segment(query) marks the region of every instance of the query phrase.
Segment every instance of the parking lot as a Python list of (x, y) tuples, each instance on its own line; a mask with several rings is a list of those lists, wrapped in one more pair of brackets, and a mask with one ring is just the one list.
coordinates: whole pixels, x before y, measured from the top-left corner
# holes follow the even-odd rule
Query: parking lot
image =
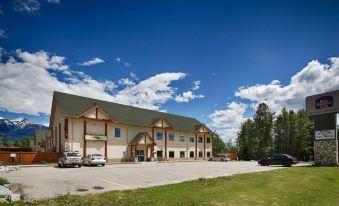
[(257, 162), (213, 162), (199, 161), (197, 162), (168, 162), (164, 163), (152, 162), (148, 162), (137, 164), (123, 164), (107, 165), (103, 167), (60, 168), (53, 166), (42, 167), (38, 166), (22, 167), (18, 170), (0, 174), (3, 177), (8, 179), (10, 183), (19, 183), (23, 185), (26, 199), (39, 199), (51, 197), (55, 197), (56, 195), (73, 194), (79, 195), (106, 191), (132, 189), (160, 185), (177, 183), (185, 181), (197, 179), (201, 177), (206, 178), (211, 178), (221, 176), (229, 176), (235, 174), (264, 171), (285, 168), (276, 166), (263, 167), (258, 165)]

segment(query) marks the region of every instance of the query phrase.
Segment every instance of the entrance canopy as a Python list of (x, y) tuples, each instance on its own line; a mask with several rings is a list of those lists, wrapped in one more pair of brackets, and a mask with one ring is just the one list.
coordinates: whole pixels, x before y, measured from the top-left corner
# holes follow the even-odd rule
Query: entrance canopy
[(129, 145), (154, 145), (152, 146), (156, 145), (152, 137), (146, 132), (141, 132), (137, 134), (129, 143)]

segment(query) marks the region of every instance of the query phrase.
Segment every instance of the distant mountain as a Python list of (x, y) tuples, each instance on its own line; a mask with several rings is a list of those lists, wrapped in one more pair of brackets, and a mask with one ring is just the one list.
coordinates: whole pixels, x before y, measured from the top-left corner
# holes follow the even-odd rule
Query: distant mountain
[(31, 123), (30, 121), (24, 118), (12, 119), (14, 120), (5, 119), (0, 117), (0, 142), (5, 139), (19, 140), (21, 138), (25, 136), (34, 136), (34, 133), (35, 129), (47, 129), (49, 128), (40, 124)]

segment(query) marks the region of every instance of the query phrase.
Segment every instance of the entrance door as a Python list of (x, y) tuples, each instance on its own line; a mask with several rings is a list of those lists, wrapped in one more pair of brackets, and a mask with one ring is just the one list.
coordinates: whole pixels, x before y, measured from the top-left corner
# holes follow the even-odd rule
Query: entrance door
[(144, 154), (144, 150), (137, 150), (136, 152), (137, 154), (138, 162), (141, 162), (145, 160)]

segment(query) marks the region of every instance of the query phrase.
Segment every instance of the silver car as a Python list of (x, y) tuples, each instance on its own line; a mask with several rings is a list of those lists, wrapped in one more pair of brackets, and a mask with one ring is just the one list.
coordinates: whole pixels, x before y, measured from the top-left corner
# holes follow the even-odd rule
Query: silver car
[(85, 157), (84, 156), (83, 163), (85, 165), (91, 166), (94, 165), (96, 166), (99, 165), (105, 166), (106, 162), (107, 163), (104, 157), (100, 154), (90, 154)]
[(64, 152), (62, 156), (58, 158), (58, 166), (61, 167), (65, 167), (69, 165), (74, 167), (77, 166), (80, 168), (82, 165), (82, 157), (80, 153), (78, 152)]
[(211, 159), (213, 160), (211, 161), (216, 161), (227, 162), (228, 161), (228, 157), (227, 159), (226, 155), (220, 154), (218, 155), (217, 155)]

